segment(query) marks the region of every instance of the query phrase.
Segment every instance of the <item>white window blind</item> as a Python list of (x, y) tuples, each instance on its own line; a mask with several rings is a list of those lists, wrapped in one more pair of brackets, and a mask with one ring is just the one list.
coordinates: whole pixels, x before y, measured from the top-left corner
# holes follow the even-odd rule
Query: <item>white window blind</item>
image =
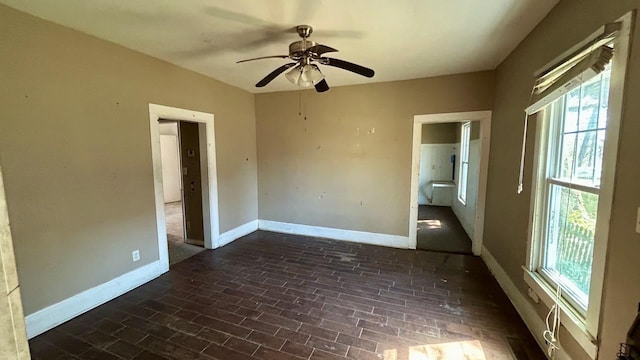
[(613, 57), (613, 49), (606, 45), (602, 45), (590, 51), (584, 52), (578, 55), (556, 68), (539, 77), (536, 82), (530, 104), (525, 110), (527, 115), (531, 115), (536, 113), (552, 102), (583, 84), (602, 72)]
[(600, 29), (597, 36), (562, 58), (535, 74), (535, 80), (529, 103), (525, 110), (524, 126), (518, 188), (517, 192), (521, 193), (523, 189), (523, 181), (527, 135), (528, 118), (544, 108), (567, 93), (579, 87), (584, 83), (601, 73), (610, 62), (613, 56), (613, 48), (609, 46), (619, 33), (622, 24), (618, 22), (607, 24)]

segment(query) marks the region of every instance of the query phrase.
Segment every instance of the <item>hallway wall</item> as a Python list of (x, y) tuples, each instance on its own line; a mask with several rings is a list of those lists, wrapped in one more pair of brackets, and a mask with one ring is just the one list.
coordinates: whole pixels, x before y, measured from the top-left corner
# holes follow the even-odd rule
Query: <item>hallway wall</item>
[(456, 123), (445, 123), (441, 124), (422, 124), (422, 138), (420, 150), (420, 164), (418, 204), (423, 205), (452, 206), (452, 188), (439, 188), (434, 192), (431, 186), (431, 181), (451, 181), (453, 176), (453, 165), (451, 162), (451, 157), (454, 153), (454, 144), (456, 137)]
[(421, 144), (420, 149), (420, 166), (418, 202), (419, 205), (451, 206), (453, 201), (453, 188), (432, 188), (431, 182), (435, 181), (452, 181), (453, 171), (453, 165), (451, 162), (451, 156), (455, 154), (455, 144)]

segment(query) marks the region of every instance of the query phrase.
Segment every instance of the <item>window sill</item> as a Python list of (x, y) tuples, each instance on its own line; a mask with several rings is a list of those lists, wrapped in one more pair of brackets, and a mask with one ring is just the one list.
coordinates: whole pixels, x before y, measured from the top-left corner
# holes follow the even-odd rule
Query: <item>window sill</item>
[[(577, 313), (567, 302), (563, 301), (560, 303), (561, 315), (561, 324), (581, 347), (591, 359), (595, 359), (598, 352), (597, 339), (589, 333), (584, 318)], [(539, 297), (542, 302), (550, 309), (555, 303), (555, 292), (543, 279), (540, 275), (524, 268), (524, 279), (527, 284)]]

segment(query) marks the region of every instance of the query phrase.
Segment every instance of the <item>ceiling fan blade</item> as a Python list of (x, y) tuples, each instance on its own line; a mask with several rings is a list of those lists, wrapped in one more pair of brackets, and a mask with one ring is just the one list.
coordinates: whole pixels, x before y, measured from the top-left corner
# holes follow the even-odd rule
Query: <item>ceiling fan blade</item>
[(240, 63), (257, 60), (263, 59), (274, 58), (280, 58), (284, 59), (290, 57), (287, 55), (274, 55), (272, 56), (267, 56), (254, 58), (237, 61), (236, 63)]
[(277, 24), (255, 17), (245, 14), (241, 12), (236, 12), (218, 7), (212, 6), (207, 6), (203, 9), (205, 13), (223, 20), (226, 20), (246, 25), (258, 26), (267, 27), (273, 27), (277, 26)]
[(332, 52), (338, 52), (338, 50), (334, 48), (325, 45), (319, 44), (316, 45), (311, 47), (306, 51), (319, 55), (317, 56), (321, 56), (325, 53)]
[(296, 63), (289, 63), (279, 67), (273, 71), (264, 78), (257, 83), (255, 87), (263, 87), (265, 86), (273, 80), (283, 72), (292, 67), (298, 64)]
[(315, 88), (318, 93), (320, 93), (328, 91), (330, 89), (325, 79), (322, 80), (316, 84), (315, 83)]
[(319, 59), (320, 63), (322, 64), (336, 67), (353, 72), (366, 77), (370, 78), (374, 76), (375, 74), (374, 70), (353, 63), (338, 59), (332, 58), (324, 57)]

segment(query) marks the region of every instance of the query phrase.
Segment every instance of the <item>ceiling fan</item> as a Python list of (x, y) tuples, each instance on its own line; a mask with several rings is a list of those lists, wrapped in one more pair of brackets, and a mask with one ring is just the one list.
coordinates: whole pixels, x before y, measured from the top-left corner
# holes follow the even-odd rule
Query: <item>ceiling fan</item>
[(343, 69), (370, 78), (375, 74), (374, 70), (353, 63), (338, 59), (322, 56), (326, 53), (335, 52), (339, 50), (315, 42), (307, 39), (313, 31), (312, 27), (308, 25), (300, 25), (296, 27), (297, 34), (303, 39), (289, 44), (289, 55), (277, 55), (260, 57), (243, 60), (236, 62), (238, 63), (271, 58), (280, 58), (284, 59), (288, 58), (294, 61), (279, 67), (273, 71), (257, 83), (255, 87), (264, 87), (282, 73), (291, 68), (294, 68), (284, 75), (291, 82), (301, 87), (309, 87), (314, 86), (317, 92), (324, 92), (330, 89), (324, 77), (317, 64), (331, 66)]

